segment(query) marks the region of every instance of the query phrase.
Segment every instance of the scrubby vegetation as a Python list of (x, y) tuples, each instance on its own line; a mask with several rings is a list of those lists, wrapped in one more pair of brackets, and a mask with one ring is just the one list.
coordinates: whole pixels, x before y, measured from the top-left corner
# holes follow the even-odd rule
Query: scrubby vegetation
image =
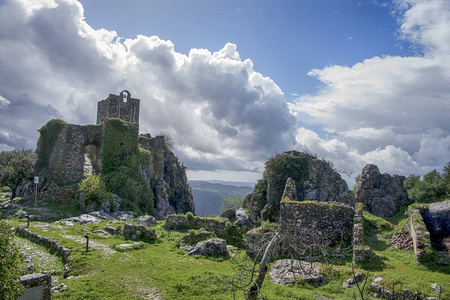
[[(63, 283), (67, 285), (66, 291), (53, 294), (52, 299), (139, 299), (159, 297), (161, 299), (244, 299), (244, 292), (237, 290), (231, 283), (237, 275), (233, 260), (217, 257), (207, 258), (199, 256), (185, 256), (186, 251), (178, 249), (180, 239), (186, 235), (195, 236), (204, 229), (188, 231), (168, 231), (164, 229), (164, 221), (152, 226), (159, 238), (156, 242), (141, 242), (143, 246), (124, 251), (116, 251), (116, 246), (128, 242), (122, 235), (105, 235), (98, 231), (107, 226), (124, 226), (124, 223), (104, 221), (103, 224), (75, 225), (70, 227), (53, 224), (32, 222), (29, 230), (58, 241), (74, 251), (70, 263), (71, 271), (68, 278), (61, 278), (57, 284)], [(368, 270), (354, 269), (365, 273), (369, 272), (369, 282), (364, 293), (364, 299), (372, 299), (373, 292), (369, 284), (376, 272), (384, 278), (383, 283), (386, 287), (397, 290), (408, 289), (412, 291), (420, 291), (422, 295), (438, 297), (437, 293), (430, 288), (431, 284), (442, 285), (441, 299), (450, 298), (450, 291), (447, 287), (450, 277), (449, 271), (437, 265), (423, 266), (417, 264), (413, 252), (399, 250), (386, 246), (393, 231), (393, 226), (381, 218), (365, 214), (364, 221), (369, 229), (368, 235), (369, 243), (383, 258), (384, 266)], [(302, 281), (296, 285), (281, 286), (266, 278), (261, 291), (265, 299), (315, 299), (319, 296), (335, 299), (353, 299), (353, 289), (342, 289), (342, 282), (352, 277), (351, 259), (346, 259), (338, 265), (334, 265), (331, 273), (327, 273), (328, 284), (316, 289)], [(85, 253), (84, 230), (89, 234), (91, 242), (90, 251)], [(24, 224), (22, 220), (11, 219), (14, 225)], [(243, 248), (238, 248), (234, 254), (243, 255)], [(265, 223), (269, 228), (274, 225)]]
[(10, 188), (12, 196), (11, 197), (13, 200), (16, 196), (16, 190), (20, 185), (24, 184), (32, 178), (36, 161), (36, 154), (31, 150), (26, 150), (21, 150), (4, 151), (0, 152), (0, 186), (7, 186)]
[(19, 252), (13, 241), (13, 234), (11, 225), (4, 221), (0, 221), (0, 298), (5, 300), (16, 299), (21, 293), (23, 289), (19, 279), (21, 272), (19, 268), (20, 256)]

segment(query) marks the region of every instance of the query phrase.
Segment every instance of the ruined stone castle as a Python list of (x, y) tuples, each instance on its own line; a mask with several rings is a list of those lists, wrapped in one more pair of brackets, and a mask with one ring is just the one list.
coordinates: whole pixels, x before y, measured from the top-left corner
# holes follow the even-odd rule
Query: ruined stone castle
[[(150, 187), (153, 191), (155, 198), (155, 204), (158, 217), (163, 218), (170, 213), (184, 213), (188, 211), (195, 211), (192, 193), (188, 184), (184, 166), (179, 163), (177, 158), (166, 144), (164, 136), (153, 137), (149, 134), (139, 135), (140, 100), (131, 97), (131, 93), (125, 90), (118, 95), (111, 94), (105, 99), (98, 102), (97, 125), (85, 125), (67, 124), (62, 121), (58, 123), (52, 120), (40, 130), (41, 135), (37, 153), (43, 153), (40, 158), (40, 175), (47, 182), (46, 187), (50, 186), (48, 182), (52, 182), (52, 187), (61, 187), (70, 185), (79, 181), (85, 176), (85, 165), (88, 159), (92, 165), (93, 172), (100, 173), (105, 167), (105, 162), (101, 162), (104, 154), (110, 151), (105, 144), (105, 137), (108, 133), (108, 126), (114, 119), (119, 119), (125, 122), (125, 131), (114, 139), (124, 139), (116, 142), (121, 148), (118, 160), (123, 158), (133, 149), (139, 152), (138, 148), (150, 151), (150, 158), (140, 165), (140, 171)], [(52, 128), (51, 134), (47, 133), (49, 125), (56, 124), (57, 130)], [(111, 168), (111, 162), (108, 162), (107, 168)]]

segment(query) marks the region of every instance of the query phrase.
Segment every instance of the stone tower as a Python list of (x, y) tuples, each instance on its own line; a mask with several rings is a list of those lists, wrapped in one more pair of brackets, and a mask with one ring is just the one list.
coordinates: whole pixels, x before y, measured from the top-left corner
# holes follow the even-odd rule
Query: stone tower
[(140, 101), (139, 99), (131, 98), (131, 94), (128, 90), (123, 90), (119, 95), (109, 94), (108, 98), (104, 100), (98, 101), (97, 124), (100, 124), (108, 118), (118, 118), (122, 120), (130, 123), (135, 124), (139, 127), (139, 121)]

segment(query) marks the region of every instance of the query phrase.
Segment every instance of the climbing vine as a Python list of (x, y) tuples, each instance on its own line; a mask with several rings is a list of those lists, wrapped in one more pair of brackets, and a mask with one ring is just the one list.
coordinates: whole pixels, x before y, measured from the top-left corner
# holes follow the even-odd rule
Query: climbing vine
[(48, 166), (48, 162), (54, 146), (66, 122), (60, 119), (52, 119), (39, 129), (40, 136), (37, 142), (37, 149), (36, 151), (37, 155), (36, 170), (39, 171), (44, 169)]
[(101, 156), (102, 162), (102, 177), (109, 191), (118, 195), (124, 200), (121, 204), (122, 209), (127, 210), (132, 210), (140, 214), (147, 214), (156, 215), (153, 192), (140, 171), (140, 165), (150, 163), (151, 155), (149, 151), (143, 149), (139, 149), (137, 126), (125, 122), (119, 119), (109, 119), (104, 123), (103, 148)]

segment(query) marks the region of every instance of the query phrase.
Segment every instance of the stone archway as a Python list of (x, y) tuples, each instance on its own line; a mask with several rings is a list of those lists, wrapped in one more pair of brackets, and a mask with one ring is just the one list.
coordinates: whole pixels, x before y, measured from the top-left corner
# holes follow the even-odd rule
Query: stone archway
[[(85, 150), (84, 152), (85, 156), (84, 171), (84, 175), (87, 175), (91, 173), (97, 174), (101, 172), (101, 155), (100, 157), (101, 150), (101, 146), (96, 143), (87, 143), (85, 146)], [(89, 167), (91, 167), (91, 169), (89, 172)]]

